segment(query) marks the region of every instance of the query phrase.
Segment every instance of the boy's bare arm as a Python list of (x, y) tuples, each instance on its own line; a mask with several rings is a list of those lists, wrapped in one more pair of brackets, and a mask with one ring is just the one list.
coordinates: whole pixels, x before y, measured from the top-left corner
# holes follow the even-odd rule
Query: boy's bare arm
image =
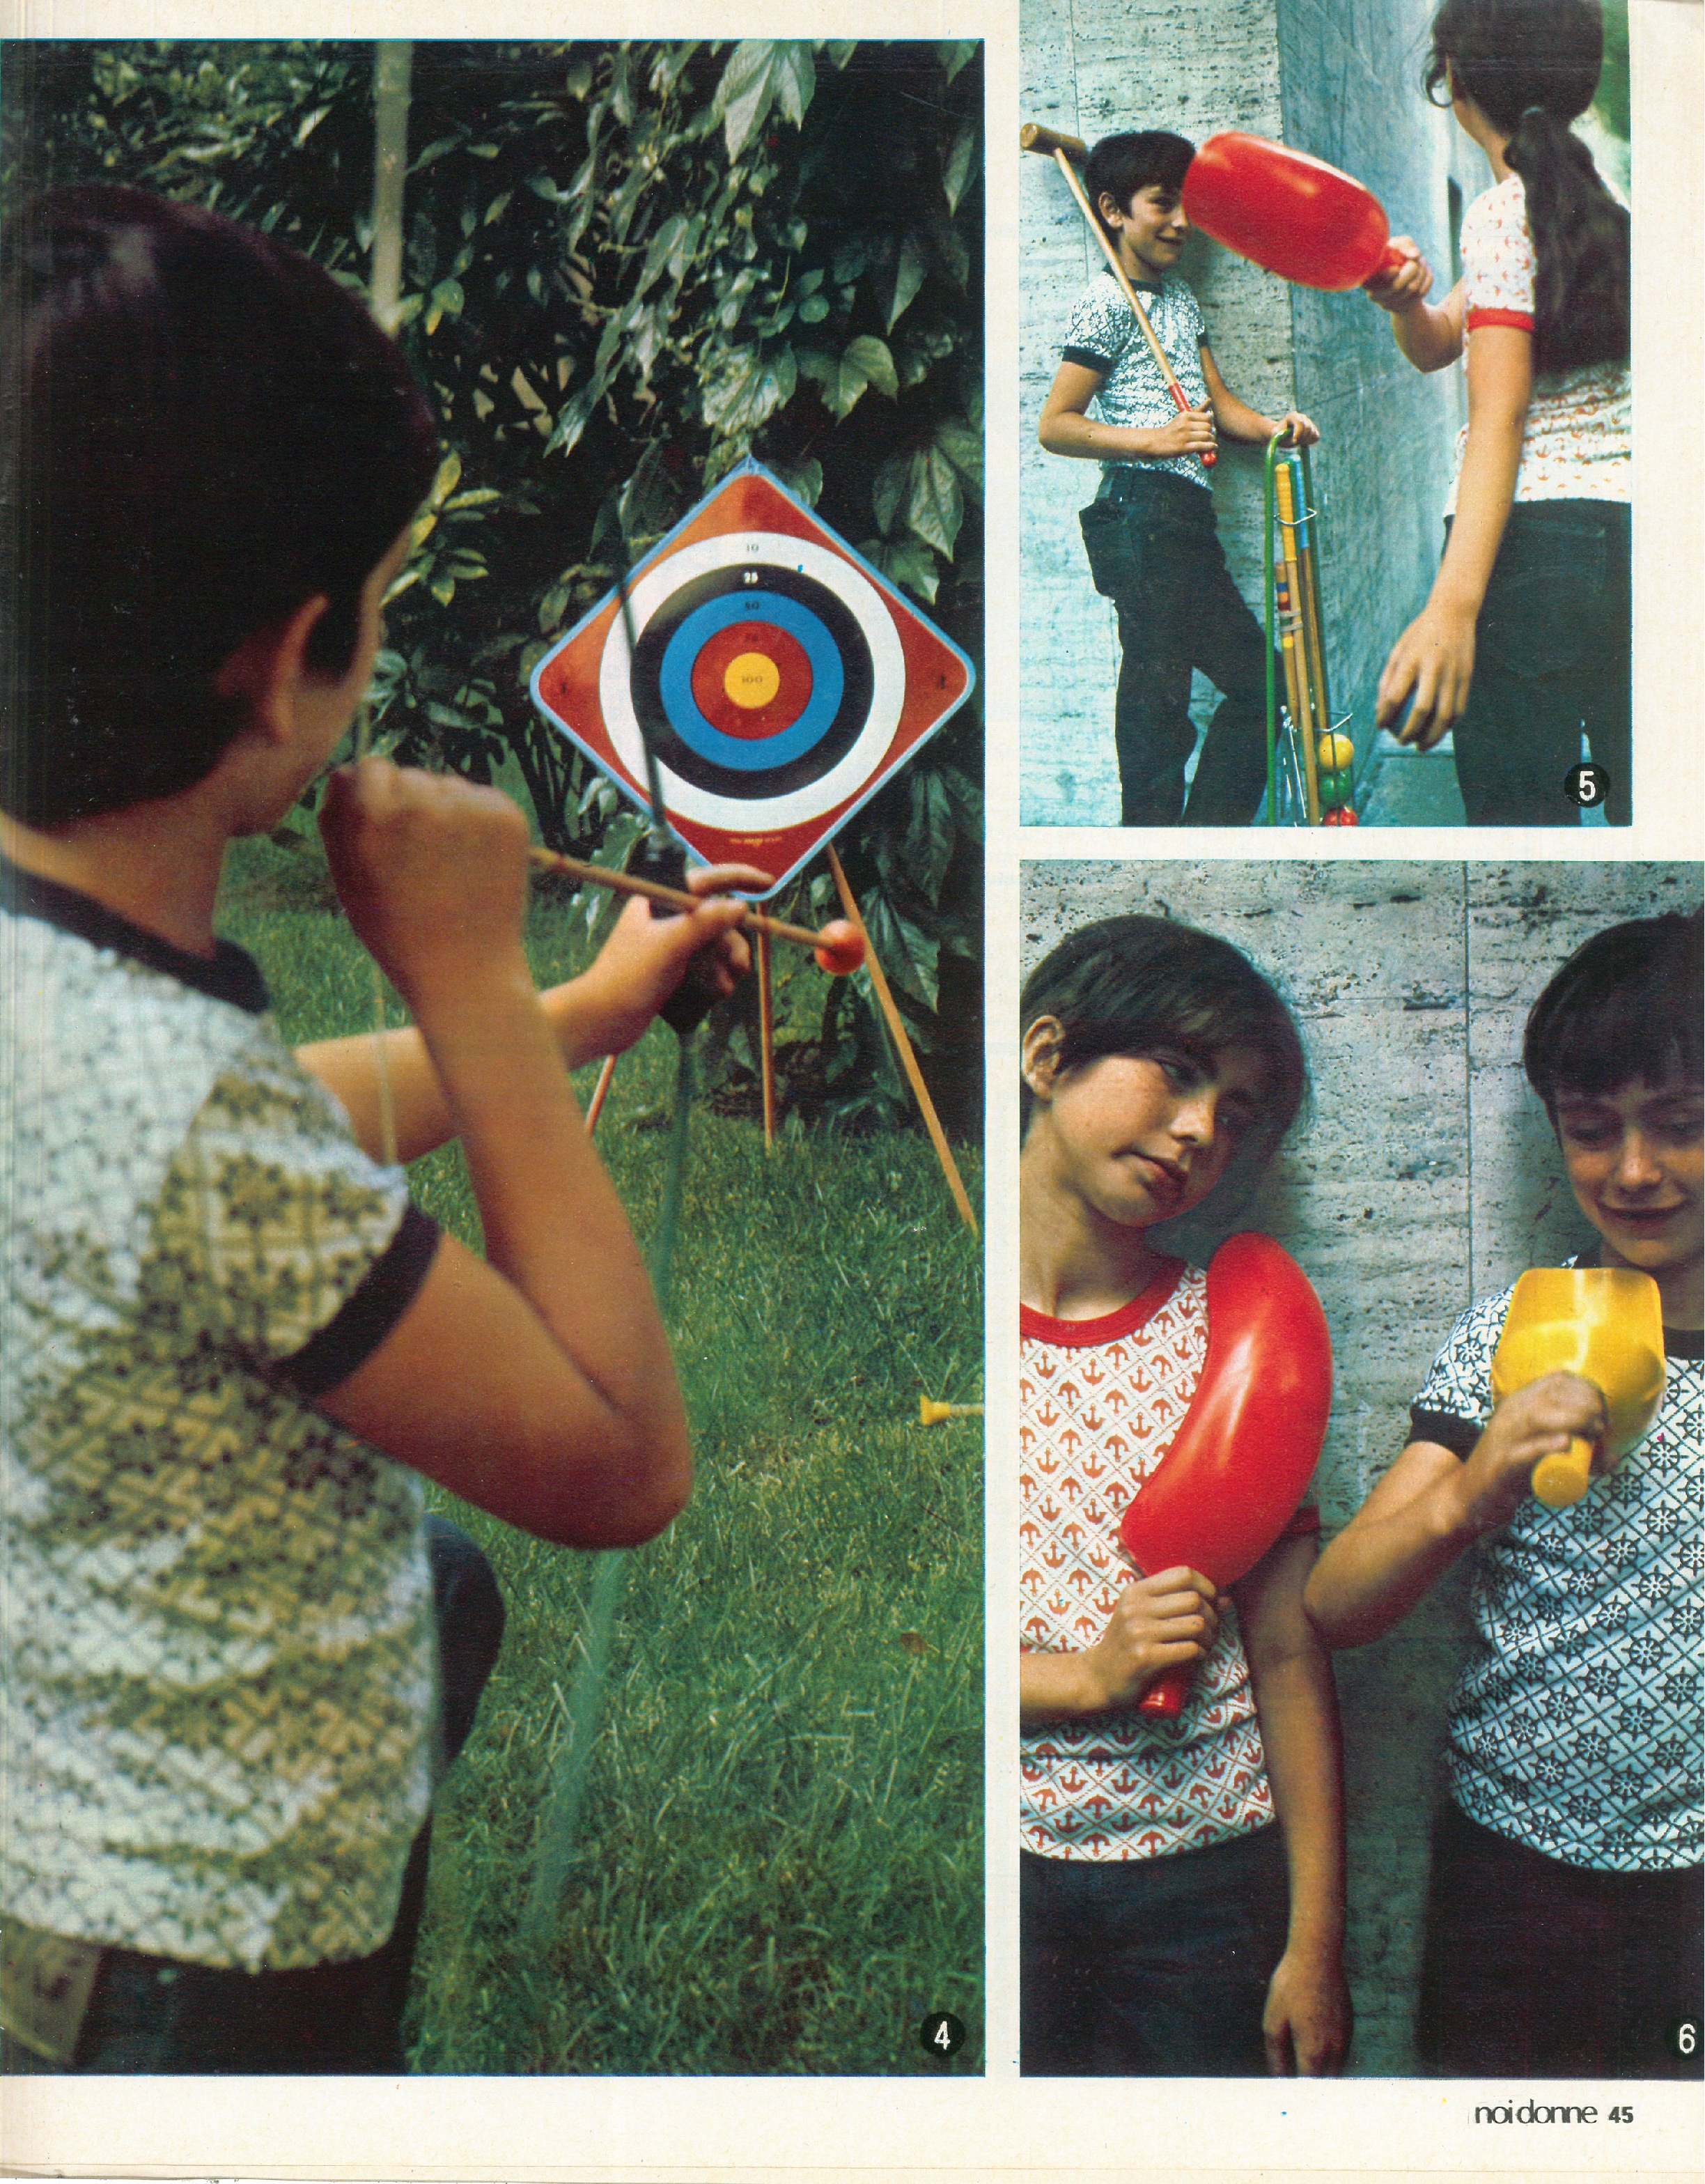
[[(645, 1029), (697, 954), (707, 953), (710, 983), (720, 994), (731, 991), (749, 965), (749, 949), (736, 930), (740, 908), (723, 895), (689, 919), (658, 916), (642, 901), (629, 900), (598, 960), (581, 977), (541, 991), (538, 996), (566, 1068), (626, 1050)], [(420, 1031), (411, 1027), (382, 1035), (397, 1158), (406, 1162), (438, 1146), (454, 1133), (449, 1106)], [(373, 1034), (314, 1043), (297, 1049), (297, 1059), (331, 1089), (346, 1110), (359, 1141), (373, 1158), (384, 1157), (381, 1081)], [(687, 884), (706, 899), (732, 887), (766, 885), (768, 876), (744, 866), (724, 866), (694, 872)]]
[[(1335, 1647), (1368, 1643), (1395, 1626), (1462, 1553), (1487, 1533), (1506, 1524), (1529, 1492), (1532, 1470), (1543, 1456), (1563, 1451), (1576, 1435), (1601, 1441), (1605, 1422), (1602, 1398), (1591, 1383), (1558, 1373), (1533, 1383), (1500, 1405), (1466, 1461), (1437, 1443), (1409, 1443), (1352, 1519), (1323, 1552), (1307, 1583), (1305, 1605), (1327, 1645)], [(1596, 1467), (1608, 1467), (1601, 1452)]]
[(1221, 435), (1240, 441), (1265, 443), (1281, 430), (1288, 432), (1288, 445), (1307, 446), (1317, 443), (1321, 435), (1311, 420), (1300, 411), (1288, 410), (1282, 419), (1272, 419), (1250, 407), (1231, 393), (1225, 383), (1206, 342), (1201, 343), (1199, 354), (1214, 421)]
[(1303, 1591), (1317, 1545), (1312, 1536), (1283, 1538), (1234, 1591), (1246, 1652), (1275, 1809), (1284, 1835), (1290, 1881), (1290, 1923), (1285, 1952), (1272, 1979), (1263, 2023), (1269, 2069), (1278, 2075), (1329, 2075), (1339, 2070), (1347, 2046), (1351, 2010), (1340, 1964), (1345, 1922), (1342, 1763), (1339, 1714), (1329, 1658), (1303, 1609)]
[(1087, 410), (1103, 383), (1104, 375), (1070, 360), (1061, 363), (1042, 412), (1038, 437), (1045, 450), (1057, 455), (1112, 462), (1166, 458), (1210, 450), (1214, 445), (1213, 424), (1206, 407), (1179, 412), (1164, 427), (1151, 428), (1116, 426), (1088, 417)]
[(332, 777), (322, 819), (334, 879), (355, 928), (408, 1003), (464, 1151), (485, 1235), (485, 1262), (446, 1238), (412, 1306), (374, 1354), (322, 1400), (322, 1407), (365, 1440), (499, 1515), (548, 1538), (585, 1545), (627, 1544), (661, 1528), (683, 1503), (691, 1479), (686, 1423), (665, 1334), (636, 1240), (579, 1120), (555, 1036), (534, 992), (520, 939), (527, 880), (526, 822), (508, 799), (451, 777), (408, 773), (372, 759)]

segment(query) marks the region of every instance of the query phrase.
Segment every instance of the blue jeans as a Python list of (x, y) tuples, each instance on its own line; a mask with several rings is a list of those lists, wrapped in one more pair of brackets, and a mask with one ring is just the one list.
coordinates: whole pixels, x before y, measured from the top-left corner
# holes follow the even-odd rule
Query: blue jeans
[[(1217, 532), (1212, 495), (1176, 475), (1130, 468), (1109, 474), (1096, 500), (1079, 514), (1095, 588), (1115, 604), (1122, 651), (1114, 717), (1123, 825), (1249, 825), (1265, 790), (1266, 643), (1263, 631), (1230, 578)], [(1199, 669), (1223, 694), (1208, 728), (1185, 805), (1184, 773), (1197, 733), (1189, 713), (1192, 669)]]
[(1560, 501), (1518, 503), (1513, 507), (1476, 624), (1474, 671), (1468, 705), (1452, 733), (1457, 771), (1469, 825), (1576, 825), (1582, 814), (1564, 792), (1565, 777), (1580, 760), (1581, 733), (1588, 736), (1592, 758), (1611, 777), (1604, 812), (1609, 825), (1627, 825), (1631, 821), (1631, 520), (1626, 504)]
[(1270, 1825), (1206, 1848), (1121, 1864), (1050, 1859), (1021, 1852), (1021, 2072), (1026, 2075), (1265, 2075), (1268, 2068), (1261, 2025), (1268, 1983), (1284, 1947), (1289, 1891), (1281, 1830)]
[[(70, 2069), (77, 2074), (401, 2075), (405, 2069), (400, 2029), (426, 1884), (431, 1819), (411, 1847), (393, 1931), (380, 1950), (362, 1959), (255, 1974), (178, 1961), (117, 1947), (104, 1949)], [(487, 1559), (472, 1540), (447, 1520), (429, 1513), (425, 1520), (438, 1635), (444, 1763), (448, 1764), (465, 1742), (500, 1643), (504, 1619), (501, 1598)], [(52, 2068), (7, 2038), (3, 2069), (42, 2072)]]

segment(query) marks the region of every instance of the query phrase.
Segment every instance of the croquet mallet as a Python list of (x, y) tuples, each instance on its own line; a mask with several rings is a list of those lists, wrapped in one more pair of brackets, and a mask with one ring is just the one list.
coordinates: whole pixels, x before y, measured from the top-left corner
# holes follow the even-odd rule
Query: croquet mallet
[[(1035, 122), (1021, 125), (1020, 140), (1022, 149), (1054, 157), (1079, 209), (1100, 244), (1113, 275), (1127, 300), (1177, 408), (1184, 413), (1193, 408), (1153, 330), (1146, 313), (1110, 238), (1075, 171), (1073, 161), (1087, 157), (1088, 148), (1080, 139), (1056, 133)], [(1212, 467), (1217, 460), (1214, 449), (1201, 450), (1201, 459), (1205, 467)]]

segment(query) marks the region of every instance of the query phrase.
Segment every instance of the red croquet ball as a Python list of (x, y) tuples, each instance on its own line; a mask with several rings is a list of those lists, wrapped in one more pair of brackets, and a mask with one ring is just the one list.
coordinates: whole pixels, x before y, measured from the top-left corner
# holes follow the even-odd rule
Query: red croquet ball
[(865, 961), (865, 942), (858, 928), (849, 921), (834, 921), (821, 929), (819, 944), (814, 952), (817, 966), (833, 977), (846, 976), (859, 969)]

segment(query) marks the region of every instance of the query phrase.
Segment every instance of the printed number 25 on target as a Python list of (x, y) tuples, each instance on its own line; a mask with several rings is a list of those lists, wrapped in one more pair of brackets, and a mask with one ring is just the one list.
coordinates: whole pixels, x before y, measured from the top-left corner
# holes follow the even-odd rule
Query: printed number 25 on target
[(656, 754), (666, 822), (699, 859), (749, 863), (773, 876), (765, 895), (777, 892), (968, 697), (975, 678), (970, 660), (772, 475), (749, 458), (637, 565), (628, 582), (633, 651), (614, 589), (538, 664), (531, 685), (535, 703), (631, 800), (647, 809), (645, 742)]

